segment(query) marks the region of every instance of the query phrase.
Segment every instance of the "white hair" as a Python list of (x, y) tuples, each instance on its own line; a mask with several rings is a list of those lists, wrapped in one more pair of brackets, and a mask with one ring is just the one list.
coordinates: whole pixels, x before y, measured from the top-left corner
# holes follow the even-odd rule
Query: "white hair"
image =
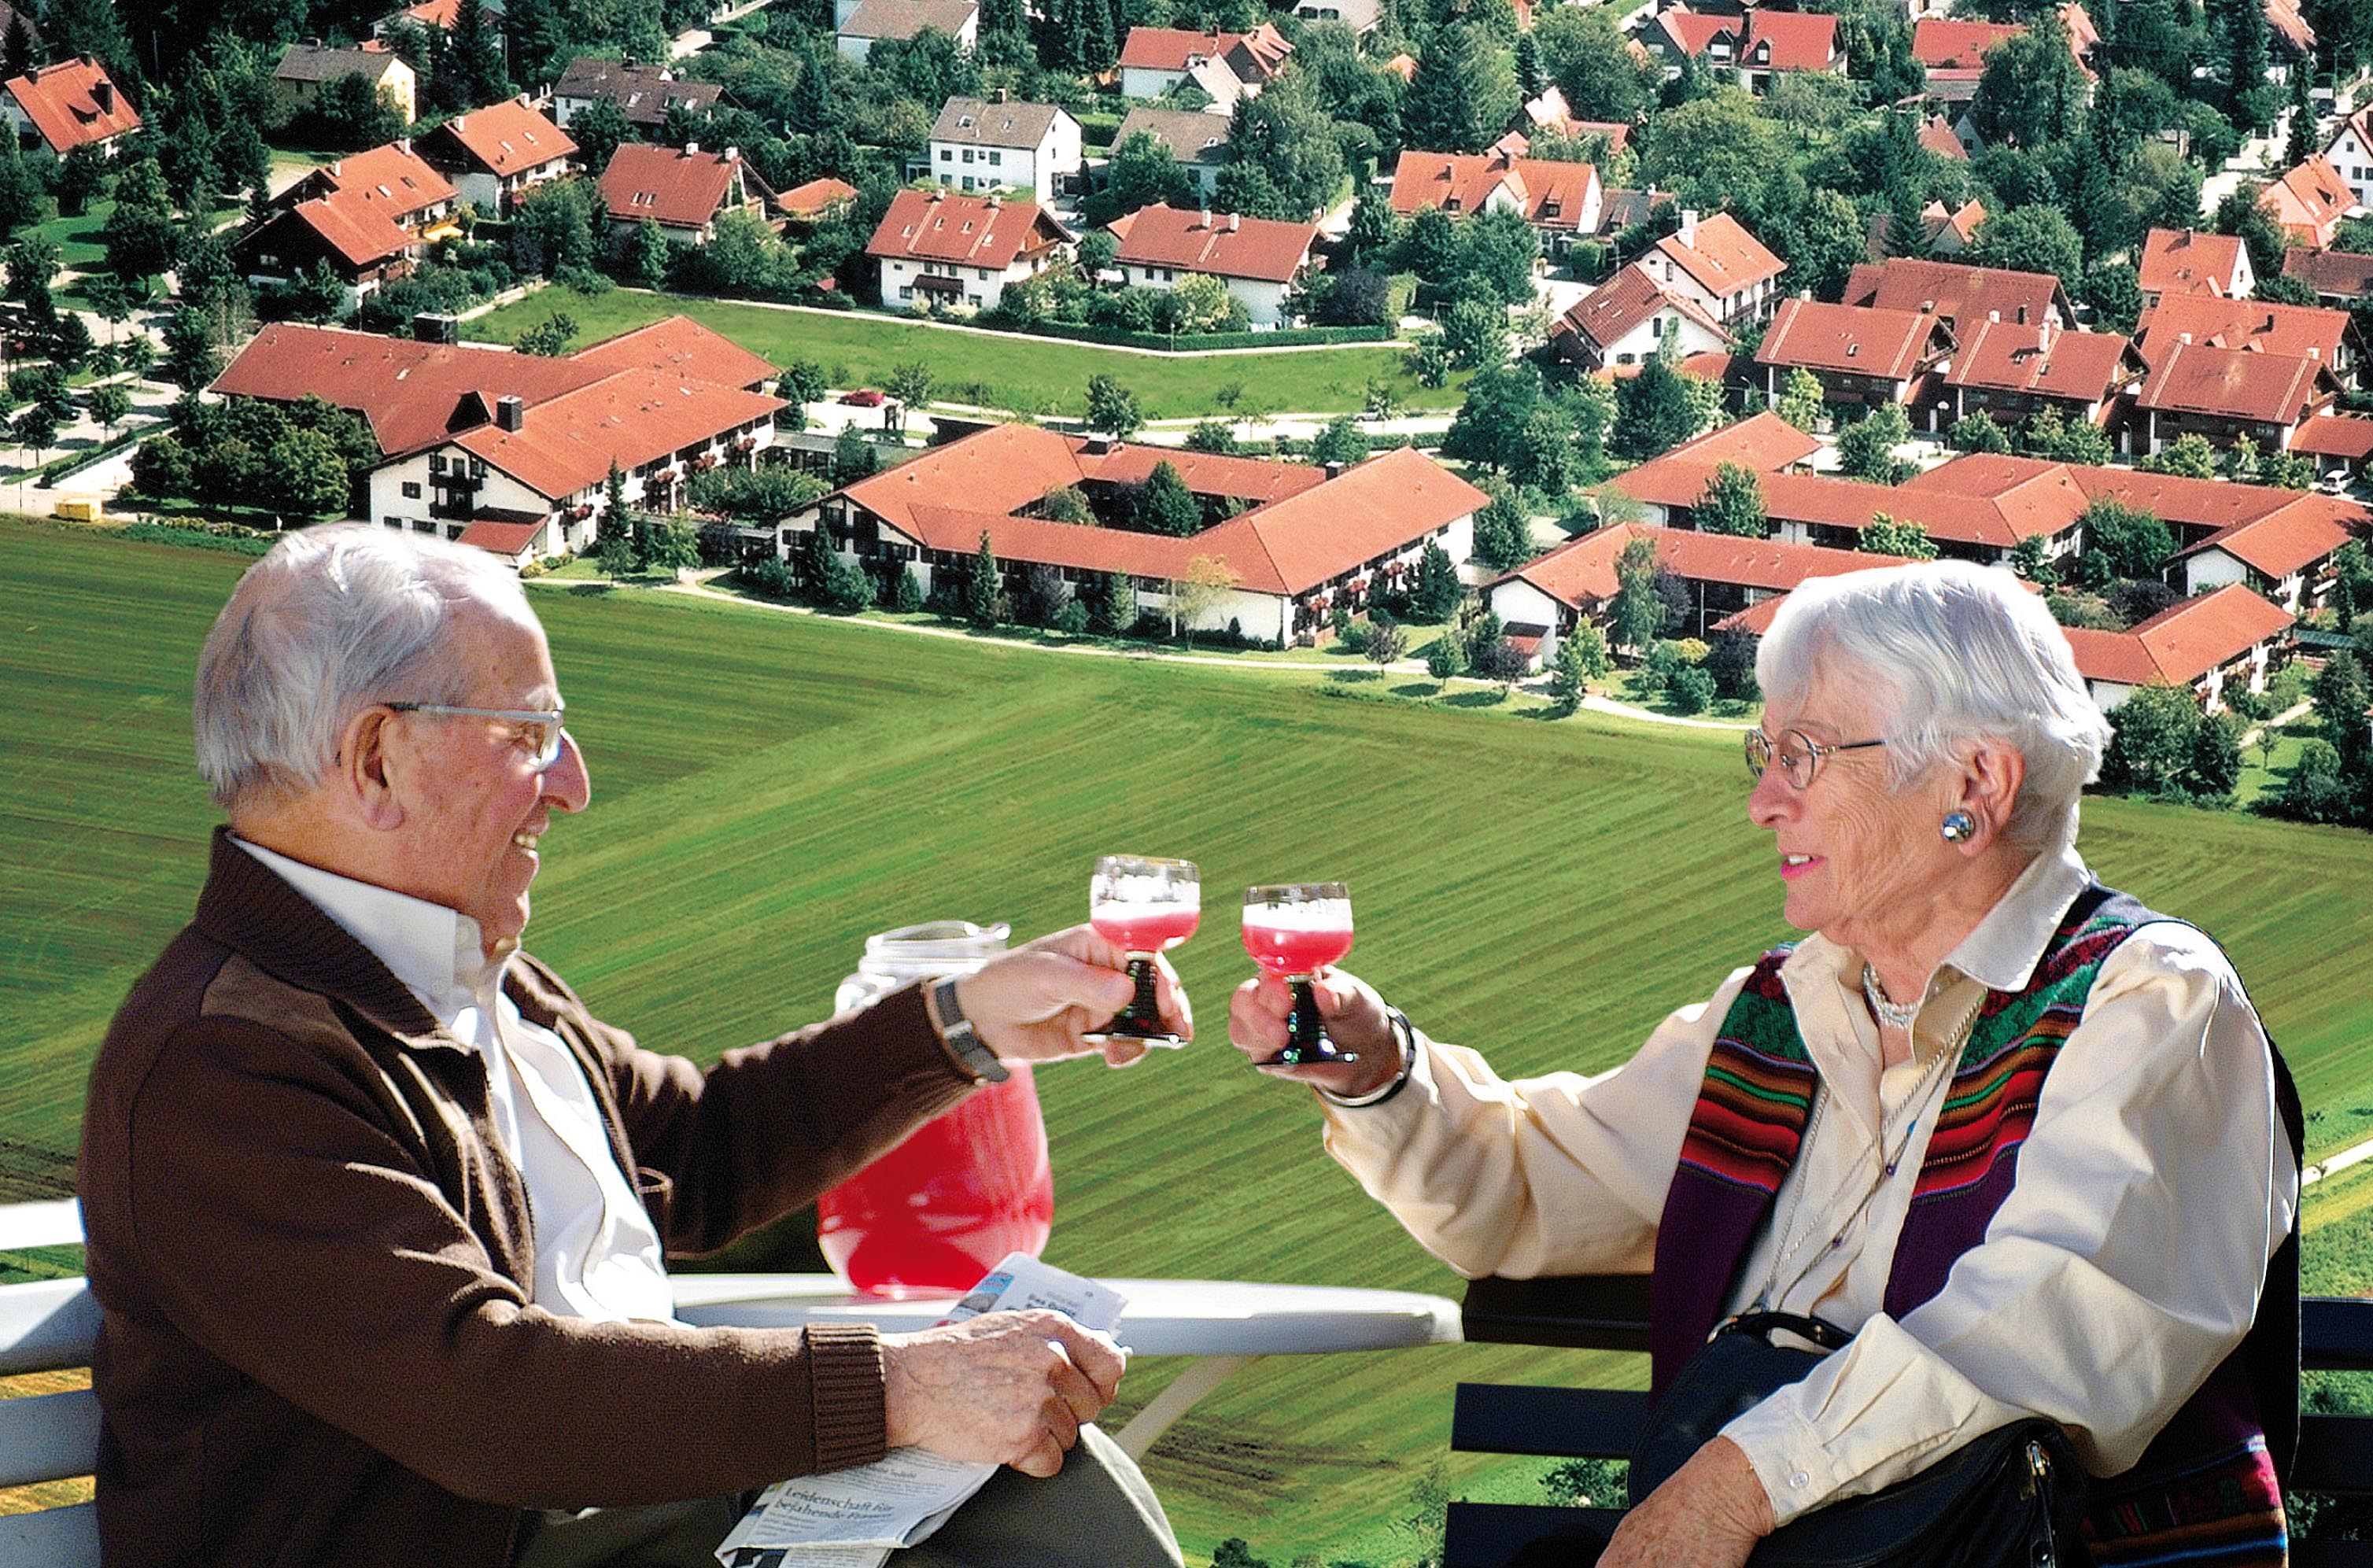
[(336, 523), (289, 533), (244, 575), (205, 639), (195, 679), (193, 716), (196, 759), (218, 805), (230, 809), (262, 792), (297, 793), (319, 784), (335, 761), (342, 733), (356, 713), (375, 701), (465, 702), (465, 676), (449, 663), (447, 631), (455, 614), (468, 605), (532, 626), (535, 623), (517, 578), (497, 558), (480, 549), (361, 523)]
[(2042, 602), (2007, 569), (1939, 560), (1813, 579), (1788, 593), (1758, 652), (1757, 676), (1768, 702), (1782, 708), (1797, 706), (1821, 678), (1842, 679), (1866, 690), (1886, 716), (1879, 727), (1898, 787), (1932, 766), (1957, 758), (1960, 743), (1986, 737), (2007, 743), (2022, 754), (2027, 772), (2004, 835), (2014, 847), (2039, 851), (2075, 841), (2081, 789), (2097, 776), (2110, 731), (2076, 670), (2068, 640)]

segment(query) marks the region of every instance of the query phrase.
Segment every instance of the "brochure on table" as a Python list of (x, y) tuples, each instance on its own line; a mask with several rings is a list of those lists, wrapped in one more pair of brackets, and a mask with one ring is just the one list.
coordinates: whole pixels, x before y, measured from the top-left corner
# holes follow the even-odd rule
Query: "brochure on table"
[[(996, 1465), (961, 1463), (912, 1446), (894, 1451), (875, 1464), (776, 1483), (716, 1550), (723, 1568), (878, 1568), (892, 1550), (925, 1540), (995, 1473)], [(1108, 1333), (1116, 1327), (1126, 1300), (1110, 1289), (1016, 1252), (1009, 1255), (941, 1320), (954, 1323), (989, 1311), (1047, 1308), (1059, 1311), (1085, 1327)]]

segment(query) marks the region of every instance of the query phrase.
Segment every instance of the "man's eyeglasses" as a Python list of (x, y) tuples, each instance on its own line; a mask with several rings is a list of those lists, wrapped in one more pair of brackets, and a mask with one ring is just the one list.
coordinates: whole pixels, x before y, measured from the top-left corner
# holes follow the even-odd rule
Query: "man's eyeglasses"
[(1771, 763), (1777, 760), (1788, 783), (1799, 790), (1808, 788), (1822, 758), (1833, 753), (1883, 746), (1888, 743), (1882, 739), (1829, 744), (1818, 744), (1797, 729), (1785, 730), (1775, 742), (1759, 729), (1749, 729), (1744, 739), (1745, 760), (1751, 776), (1759, 780)]
[(561, 751), (564, 732), (564, 710), (559, 708), (549, 710), (507, 710), (418, 702), (390, 702), (383, 705), (392, 710), (438, 716), (466, 716), (507, 721), (518, 727), (521, 738), (532, 749), (538, 770), (549, 768), (557, 761)]

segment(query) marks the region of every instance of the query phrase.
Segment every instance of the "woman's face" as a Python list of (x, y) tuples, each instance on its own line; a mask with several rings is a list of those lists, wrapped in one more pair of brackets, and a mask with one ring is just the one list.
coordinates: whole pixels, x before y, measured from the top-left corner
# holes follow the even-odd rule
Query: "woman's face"
[[(1789, 924), (1850, 945), (1866, 947), (1864, 937), (1890, 928), (1927, 906), (1926, 894), (1951, 870), (1953, 851), (1938, 832), (1942, 817), (1951, 807), (1951, 781), (1940, 768), (1895, 789), (1886, 747), (1874, 746), (1818, 756), (1807, 786), (1799, 789), (1775, 757), (1756, 783), (1748, 804), (1751, 822), (1774, 832)], [(1888, 693), (1874, 694), (1867, 684), (1824, 674), (1796, 707), (1767, 706), (1759, 728), (1775, 747), (1791, 729), (1820, 747), (1876, 740), (1886, 730)]]

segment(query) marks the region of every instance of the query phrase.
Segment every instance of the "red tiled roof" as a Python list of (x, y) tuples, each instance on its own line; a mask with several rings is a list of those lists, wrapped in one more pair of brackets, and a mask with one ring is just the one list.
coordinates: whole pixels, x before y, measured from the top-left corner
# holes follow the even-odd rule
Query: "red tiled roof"
[(689, 380), (651, 369), (632, 366), (527, 407), (520, 430), (510, 431), (488, 422), (454, 436), (454, 442), (545, 497), (555, 501), (603, 482), (614, 462), (622, 469), (647, 463), (786, 407), (784, 400), (731, 387)]
[(1727, 213), (1717, 213), (1658, 241), (1654, 248), (1717, 299), (1748, 289), (1779, 275), (1786, 264)]
[(802, 183), (778, 194), (774, 205), (780, 211), (793, 217), (809, 217), (822, 214), (836, 205), (853, 200), (859, 193), (855, 186), (836, 178), (824, 177)]
[(2184, 339), (2215, 347), (2243, 349), (2292, 357), (2318, 358), (2327, 365), (2337, 363), (2351, 320), (2346, 312), (2336, 309), (2270, 303), (2206, 294), (2168, 295), (2145, 311), (2138, 323), (2138, 346), (2146, 361), (2155, 361), (2163, 351)]
[(1692, 57), (1705, 54), (1718, 39), (1727, 37), (1734, 42), (1733, 64), (1775, 70), (1827, 71), (1838, 57), (1837, 23), (1835, 16), (1749, 9), (1744, 18), (1694, 13), (1677, 7), (1662, 12), (1655, 19), (1675, 45)]
[(2283, 275), (2304, 278), (2320, 296), (2355, 298), (2373, 289), (2373, 255), (2292, 248), (2285, 252)]
[(2264, 0), (2262, 11), (2270, 26), (2295, 54), (2304, 57), (2313, 53), (2318, 36), (2293, 0)]
[(509, 521), (481, 518), (470, 522), (459, 538), (458, 543), (482, 548), (497, 555), (515, 557), (526, 550), (545, 524), (542, 518), (525, 521)]
[(602, 374), (627, 368), (645, 368), (685, 379), (754, 390), (775, 377), (775, 367), (764, 357), (689, 318), (678, 314), (622, 333), (580, 348), (569, 357), (571, 362)]
[(1945, 379), (1949, 386), (1973, 387), (2094, 403), (2104, 400), (2141, 365), (2132, 357), (2130, 341), (2122, 335), (1981, 320), (1962, 341)]
[(1414, 56), (1403, 51), (1384, 63), (1383, 69), (1399, 76), (1405, 83), (1412, 81), (1417, 69), (1417, 62)]
[(2316, 415), (2305, 421), (2294, 435), (2290, 450), (2305, 453), (2343, 458), (2360, 462), (2373, 454), (2373, 419), (2360, 415)]
[(2290, 426), (2300, 422), (2332, 378), (2328, 364), (2309, 358), (2179, 342), (2152, 351), (2152, 369), (2136, 393), (2135, 405), (2141, 409), (2194, 413)]
[[(2057, 464), (2034, 463), (2001, 493), (1964, 494), (1944, 486), (1911, 484), (1891, 488), (1828, 475), (1761, 471), (1767, 512), (1775, 521), (1860, 530), (1881, 511), (1900, 521), (1918, 523), (1934, 541), (2008, 549), (2028, 536), (2050, 536), (2072, 526), (2088, 499)], [(1612, 483), (1636, 500), (1673, 508), (1695, 508), (1718, 462), (1742, 460), (1692, 444), (1619, 475)]]
[(1316, 222), (1295, 223), (1176, 208), (1158, 203), (1120, 217), (1108, 227), (1119, 241), (1116, 261), (1125, 264), (1163, 266), (1230, 277), (1280, 283), (1290, 283), (1308, 263), (1310, 248), (1318, 236)]
[(361, 202), (401, 225), (456, 195), (455, 188), (404, 142), (396, 142), (346, 156), (315, 170), (288, 193), (293, 195), (313, 192), (332, 196), (343, 203)]
[(313, 231), (321, 240), (358, 270), (403, 253), (415, 241), (413, 235), (375, 207), (338, 192), (330, 196), (300, 202), (277, 222), (296, 222)]
[(1932, 114), (1923, 120), (1918, 135), (1919, 143), (1926, 150), (1949, 159), (1967, 161), (1968, 152), (1943, 115)]
[(1168, 462), (1189, 491), (1199, 496), (1220, 496), (1257, 505), (1302, 493), (1325, 482), (1325, 470), (1315, 465), (1126, 443), (1103, 455), (1083, 452), (1079, 458), (1083, 477), (1111, 486), (1144, 484), (1158, 463)]
[(1570, 608), (1583, 608), (1612, 597), (1618, 591), (1617, 561), (1632, 541), (1645, 538), (1654, 545), (1658, 566), (1684, 579), (1783, 592), (1811, 579), (1906, 564), (1905, 557), (1642, 524), (1616, 523), (1600, 528), (1495, 579), (1494, 584), (1521, 579)]
[(2148, 233), (2138, 269), (2140, 287), (2145, 294), (2212, 292), (2229, 295), (2238, 291), (2233, 285), (2245, 255), (2239, 237), (2153, 228)]
[(1163, 71), (1184, 71), (1194, 58), (1220, 60), (1246, 35), (1237, 33), (1132, 26), (1124, 42), (1118, 60), (1119, 67)]
[(2328, 246), (2341, 220), (2356, 203), (2353, 193), (2339, 170), (2320, 156), (2310, 157), (2266, 186), (2260, 199), (2287, 237), (2312, 250)]
[(599, 184), (603, 202), (613, 220), (632, 223), (647, 218), (664, 226), (696, 229), (715, 220), (731, 191), (740, 162), (718, 153), (684, 150), (658, 144), (621, 143), (602, 173)]
[(20, 105), (50, 148), (61, 156), (79, 146), (100, 143), (139, 129), (143, 122), (102, 67), (86, 56), (34, 70), (29, 76), (8, 78), (4, 88)]
[(2238, 582), (2173, 605), (2124, 633), (2068, 628), (2066, 633), (2079, 673), (2087, 679), (2134, 685), (2160, 683), (2184, 687), (2293, 626), (2293, 616)]
[(1937, 248), (1939, 241), (1948, 231), (1963, 249), (1974, 241), (1978, 228), (1989, 216), (1981, 202), (1972, 198), (1957, 209), (1947, 209), (1940, 200), (1928, 203), (1922, 212), (1923, 237), (1932, 250)]
[(1664, 455), (1666, 459), (1678, 459), (1701, 463), (1710, 474), (1713, 464), (1730, 461), (1761, 473), (1771, 473), (1805, 462), (1821, 449), (1819, 440), (1766, 410), (1690, 439)]
[(1831, 304), (1794, 298), (1782, 301), (1754, 357), (1758, 365), (1856, 374), (1900, 381), (1917, 373), (1935, 351), (1950, 345), (1938, 317), (1922, 312)]
[(1911, 50), (1913, 58), (1927, 69), (1982, 69), (1984, 53), (1995, 44), (2026, 33), (2023, 24), (1962, 20), (1934, 17), (1922, 18), (1914, 26)]
[[(2180, 554), (2179, 557), (2217, 549), (2276, 581), (2324, 561), (2356, 535), (2343, 520), (2356, 509), (2329, 497), (2301, 495), (2297, 500), (2262, 517), (2225, 528)], [(2358, 421), (2372, 432), (2373, 421)]]
[(1669, 309), (1685, 315), (1719, 338), (1728, 339), (1727, 332), (1694, 302), (1668, 293), (1643, 267), (1633, 262), (1567, 310), (1560, 322), (1604, 351), (1659, 311)]
[(1292, 46), (1272, 22), (1263, 21), (1240, 38), (1227, 52), (1227, 61), (1240, 80), (1258, 85), (1264, 83), (1281, 68), (1292, 53)]
[(1494, 193), (1504, 192), (1529, 222), (1538, 226), (1581, 231), (1598, 177), (1594, 165), (1530, 159), (1509, 150), (1467, 155), (1406, 149), (1399, 155), (1392, 187), (1393, 210), (1407, 216), (1429, 205), (1460, 216), (1484, 211)]
[(1393, 552), (1486, 505), (1490, 497), (1413, 448), (1401, 446), (1369, 459), (1322, 485), (1248, 511), (1199, 535), (1193, 543), (1225, 555), (1239, 574), (1239, 586), (1258, 591), (1301, 593), (1374, 558)]
[(866, 248), (868, 256), (927, 259), (1002, 270), (1024, 254), (1070, 237), (1035, 203), (959, 194), (938, 186), (929, 191), (900, 190)]
[(578, 151), (578, 144), (540, 111), (515, 98), (448, 120), (433, 135), (451, 139), (483, 171), (506, 177), (563, 158)]
[(1965, 338), (1991, 313), (2007, 323), (2038, 324), (2056, 312), (2062, 297), (2060, 281), (2049, 275), (1979, 266), (1958, 263), (1904, 257), (1856, 264), (1851, 271), (1841, 297), (1842, 304), (1935, 313)]
[(1787, 595), (1783, 593), (1767, 596), (1714, 623), (1712, 629), (1720, 633), (1742, 633), (1758, 638), (1768, 634), (1780, 608), (1785, 602)]

